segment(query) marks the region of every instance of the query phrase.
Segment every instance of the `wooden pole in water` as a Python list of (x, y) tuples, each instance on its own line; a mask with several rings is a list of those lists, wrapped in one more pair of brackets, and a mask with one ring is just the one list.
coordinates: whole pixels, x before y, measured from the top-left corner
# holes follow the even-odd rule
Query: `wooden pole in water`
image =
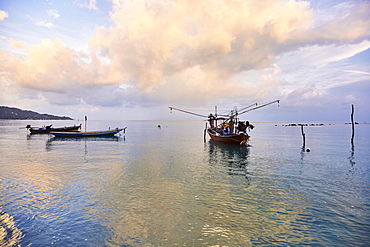
[(85, 133), (86, 131), (86, 127), (87, 121), (87, 117), (86, 115), (84, 119), (85, 121)]
[(218, 125), (217, 118), (218, 118), (217, 115), (217, 106), (215, 106), (215, 117), (214, 115), (215, 119), (215, 127), (219, 126)]
[(206, 126), (204, 130), (204, 142), (206, 142), (206, 133), (207, 127), (207, 123), (206, 121)]
[(305, 134), (303, 130), (303, 124), (301, 124), (301, 131), (303, 138), (303, 150), (305, 146)]
[(351, 143), (353, 147), (354, 145), (354, 105), (352, 104), (351, 120), (352, 126), (352, 132)]

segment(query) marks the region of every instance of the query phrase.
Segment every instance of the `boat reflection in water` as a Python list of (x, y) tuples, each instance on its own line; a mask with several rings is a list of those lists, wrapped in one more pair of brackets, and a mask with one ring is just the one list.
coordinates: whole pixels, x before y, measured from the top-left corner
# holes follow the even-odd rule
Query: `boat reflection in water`
[(99, 137), (103, 137), (114, 136), (122, 131), (125, 133), (126, 126), (125, 128), (119, 128), (117, 127), (116, 129), (102, 130), (98, 131), (94, 131), (76, 132), (49, 132), (56, 137), (62, 137), (66, 138), (66, 137), (70, 138), (83, 137), (94, 137), (92, 138)]
[(53, 137), (48, 140), (48, 142), (61, 141), (99, 141), (115, 141), (124, 140), (125, 138), (123, 135), (122, 137), (116, 136), (106, 136), (102, 137)]
[[(51, 151), (54, 147), (60, 145), (64, 145), (69, 142), (72, 143), (76, 143), (83, 142), (84, 144), (85, 154), (87, 153), (88, 143), (89, 142), (102, 142), (100, 143), (109, 142), (114, 142), (125, 141), (125, 136), (111, 136), (91, 137), (54, 137), (56, 136), (49, 138), (46, 142), (46, 149), (47, 151)], [(106, 146), (105, 145), (101, 144), (99, 146), (103, 145), (104, 146)], [(60, 144), (55, 144), (58, 143)]]
[(208, 147), (209, 155), (209, 160), (210, 164), (220, 164), (223, 166), (228, 168), (228, 174), (230, 175), (245, 176), (248, 180), (247, 174), (249, 151), (250, 153), (250, 148), (245, 146), (238, 146), (226, 143), (220, 142), (210, 139), (209, 142), (209, 149)]

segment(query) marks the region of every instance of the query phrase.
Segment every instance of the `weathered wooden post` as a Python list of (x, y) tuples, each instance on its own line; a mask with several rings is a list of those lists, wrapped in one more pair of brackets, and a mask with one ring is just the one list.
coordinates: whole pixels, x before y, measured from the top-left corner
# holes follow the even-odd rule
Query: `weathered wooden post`
[(86, 115), (84, 119), (85, 121), (85, 132), (86, 132), (87, 118), (87, 117)]
[(217, 117), (218, 119), (217, 114), (217, 106), (215, 106), (215, 117), (214, 115), (215, 119), (215, 125), (213, 126), (217, 127), (218, 126)]
[(352, 133), (351, 142), (353, 148), (354, 145), (354, 105), (352, 104), (351, 120), (352, 126)]
[(301, 124), (301, 131), (303, 138), (303, 150), (305, 147), (305, 134), (303, 130), (303, 124)]
[(207, 125), (207, 121), (206, 124), (204, 131), (204, 144), (206, 141), (206, 137)]

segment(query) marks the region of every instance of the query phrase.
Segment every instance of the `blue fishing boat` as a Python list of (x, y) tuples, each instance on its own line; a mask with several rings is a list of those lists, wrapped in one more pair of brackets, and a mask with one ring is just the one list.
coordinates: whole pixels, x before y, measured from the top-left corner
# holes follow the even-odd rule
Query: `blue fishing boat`
[(78, 132), (51, 132), (49, 133), (57, 137), (100, 137), (114, 136), (118, 133), (125, 130), (127, 127), (123, 128), (119, 128), (107, 130), (100, 131), (96, 131)]

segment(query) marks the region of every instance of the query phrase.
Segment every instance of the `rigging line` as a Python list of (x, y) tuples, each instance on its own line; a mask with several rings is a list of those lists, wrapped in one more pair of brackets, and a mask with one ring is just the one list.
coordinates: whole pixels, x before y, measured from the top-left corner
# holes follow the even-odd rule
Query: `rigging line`
[(246, 110), (247, 109), (253, 106), (257, 106), (259, 104), (256, 103), (254, 103), (250, 105), (239, 110), (240, 111)]
[(172, 111), (173, 110), (175, 110), (186, 113), (197, 116), (207, 118), (209, 117), (207, 115), (203, 115), (195, 113), (189, 111), (183, 110), (177, 108), (171, 107), (168, 108)]
[(279, 103), (280, 101), (281, 100), (276, 100), (274, 101), (273, 101), (269, 103), (264, 104), (253, 108), (242, 112), (238, 114), (240, 115), (250, 111), (258, 109), (274, 103)]
[(263, 111), (265, 112), (260, 115), (258, 115), (258, 116), (255, 120), (254, 118), (254, 122), (259, 122), (263, 121), (261, 122), (265, 121), (266, 117), (267, 116), (271, 114), (271, 111), (273, 111), (273, 108), (269, 108)]
[(228, 117), (229, 115), (230, 110), (222, 110), (224, 111), (219, 111), (223, 113), (219, 113), (216, 115), (221, 116)]
[(206, 108), (199, 109), (201, 108), (193, 108), (195, 109), (191, 108), (187, 108), (187, 112), (188, 111), (194, 112), (192, 111), (200, 112), (204, 112), (208, 113), (209, 111), (213, 111), (209, 109), (211, 108), (204, 109)]
[(259, 104), (256, 103), (254, 103), (250, 105), (241, 109), (235, 113), (231, 115), (228, 115), (231, 117), (229, 118), (234, 117), (243, 113), (244, 112), (240, 113), (238, 113), (249, 108), (253, 106), (257, 106)]

